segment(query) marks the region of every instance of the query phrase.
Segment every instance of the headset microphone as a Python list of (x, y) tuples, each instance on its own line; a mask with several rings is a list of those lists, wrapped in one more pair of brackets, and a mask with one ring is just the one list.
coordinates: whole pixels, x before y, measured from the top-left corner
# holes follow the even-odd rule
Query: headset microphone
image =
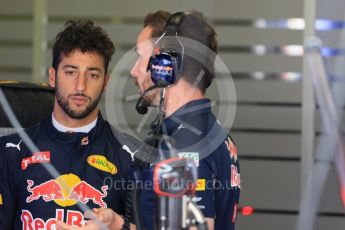
[(146, 114), (148, 110), (148, 107), (143, 105), (139, 105), (139, 103), (137, 103), (136, 108), (137, 112), (142, 115)]
[(141, 103), (144, 98), (144, 97), (148, 92), (157, 88), (163, 88), (167, 86), (168, 85), (163, 82), (158, 82), (157, 84), (153, 85), (144, 91), (138, 100), (135, 107), (138, 113), (143, 115), (147, 113), (149, 105), (145, 105)]

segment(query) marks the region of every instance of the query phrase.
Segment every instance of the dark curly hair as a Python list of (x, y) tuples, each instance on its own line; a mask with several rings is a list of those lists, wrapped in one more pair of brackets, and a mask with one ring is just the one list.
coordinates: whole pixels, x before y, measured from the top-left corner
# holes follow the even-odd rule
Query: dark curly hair
[(105, 73), (107, 73), (107, 69), (112, 56), (115, 50), (114, 45), (107, 33), (99, 26), (95, 26), (93, 22), (89, 20), (84, 21), (80, 20), (78, 21), (69, 21), (65, 24), (65, 28), (57, 34), (53, 48), (52, 57), (53, 55), (53, 60), (52, 67), (57, 71), (62, 55), (67, 55), (75, 50), (79, 50), (84, 53), (87, 52), (96, 52), (103, 57), (104, 61)]

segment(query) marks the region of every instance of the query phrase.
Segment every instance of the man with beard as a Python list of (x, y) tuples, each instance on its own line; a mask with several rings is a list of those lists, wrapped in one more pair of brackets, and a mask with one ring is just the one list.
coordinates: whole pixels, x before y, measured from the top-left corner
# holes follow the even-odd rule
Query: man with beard
[[(206, 90), (210, 86), (215, 75), (215, 59), (218, 48), (218, 44), (215, 30), (200, 12), (193, 10), (174, 14), (165, 20), (167, 12), (158, 11), (152, 14), (148, 14), (145, 19), (144, 28), (138, 37), (136, 49), (138, 56), (137, 62), (131, 70), (131, 74), (142, 93), (153, 84), (152, 79), (158, 85), (160, 81), (166, 84), (171, 74), (161, 74), (161, 68), (165, 66), (162, 61), (152, 61), (168, 53), (176, 63), (173, 69), (176, 80), (165, 88), (163, 106), (165, 116), (162, 125), (162, 132), (172, 138), (176, 144), (175, 148), (178, 156), (192, 158), (198, 166), (198, 174), (196, 198), (198, 206), (206, 217), (209, 229), (234, 229), (240, 190), (240, 177), (239, 162), (237, 158), (237, 150), (233, 142), (212, 113), (210, 100), (205, 97)], [(144, 99), (146, 105), (157, 106), (160, 102), (159, 94), (156, 90), (149, 93)], [(153, 58), (148, 67), (149, 57)], [(151, 73), (145, 72), (144, 69), (150, 69)], [(171, 223), (176, 227), (180, 224)], [(174, 222), (170, 216), (169, 221)]]
[[(64, 29), (56, 37), (52, 52), (53, 60), (52, 65), (49, 69), (49, 83), (55, 90), (54, 110), (51, 116), (25, 131), (40, 151), (31, 152), (18, 134), (1, 137), (0, 143), (0, 229), (56, 229), (56, 221), (64, 221), (73, 226), (81, 226), (85, 224), (83, 213), (85, 208), (110, 208), (120, 214), (124, 214), (126, 193), (123, 189), (114, 189), (114, 183), (126, 181), (131, 160), (131, 156), (122, 149), (122, 144), (114, 134), (108, 122), (103, 119), (99, 111), (99, 101), (109, 79), (107, 68), (114, 50), (114, 45), (105, 31), (100, 27), (95, 25), (90, 21), (68, 21)], [(47, 165), (51, 166), (56, 169), (59, 175), (50, 174), (46, 169)]]

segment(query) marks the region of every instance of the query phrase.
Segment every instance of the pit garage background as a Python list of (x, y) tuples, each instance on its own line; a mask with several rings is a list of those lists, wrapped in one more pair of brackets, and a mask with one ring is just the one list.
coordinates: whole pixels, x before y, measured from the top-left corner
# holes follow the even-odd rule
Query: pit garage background
[[(208, 95), (218, 101), (214, 108), (216, 112), (222, 106), (236, 109), (236, 114), (233, 124), (228, 128), (238, 147), (241, 164), (242, 191), (240, 203), (241, 211), (238, 215), (237, 229), (242, 230), (264, 229), (269, 230), (289, 230), (295, 228), (299, 212), (301, 193), (305, 187), (307, 178), (313, 163), (315, 147), (318, 141), (323, 138), (323, 131), (319, 112), (305, 58), (303, 44), (306, 37), (317, 36), (323, 41), (322, 51), (328, 74), (333, 77), (332, 84), (342, 84), (345, 73), (336, 70), (344, 53), (345, 44), (341, 40), (345, 25), (344, 18), (345, 2), (341, 0), (259, 0), (217, 0), (161, 1), (157, 0), (141, 1), (128, 0), (124, 1), (106, 0), (95, 1), (91, 0), (10, 0), (0, 0), (0, 80), (20, 81), (40, 83), (47, 82), (47, 69), (51, 63), (51, 49), (54, 37), (67, 20), (80, 18), (93, 20), (108, 31), (116, 45), (116, 51), (109, 69), (111, 72), (127, 52), (134, 48), (136, 38), (142, 27), (144, 15), (159, 9), (168, 10), (172, 12), (193, 9), (201, 10), (211, 21), (217, 30), (220, 46), (219, 55), (230, 71), (236, 90), (236, 98), (227, 98), (214, 86)], [(315, 229), (320, 230), (326, 229), (339, 230), (345, 227), (344, 209), (341, 203), (337, 175), (334, 169), (330, 171), (318, 211)], [(134, 131), (143, 137), (146, 133), (149, 122), (144, 122), (139, 132), (138, 126), (142, 119), (134, 110), (135, 100), (127, 100), (138, 92), (128, 74), (131, 64), (129, 60), (120, 74), (116, 75), (116, 83), (125, 88), (113, 88), (122, 92), (111, 102), (116, 109), (122, 107), (127, 119), (118, 121), (118, 126), (125, 131)], [(216, 81), (226, 86), (228, 79), (220, 76)], [(105, 98), (102, 99), (102, 111), (107, 116)], [(252, 207), (254, 211), (248, 213), (248, 207)]]

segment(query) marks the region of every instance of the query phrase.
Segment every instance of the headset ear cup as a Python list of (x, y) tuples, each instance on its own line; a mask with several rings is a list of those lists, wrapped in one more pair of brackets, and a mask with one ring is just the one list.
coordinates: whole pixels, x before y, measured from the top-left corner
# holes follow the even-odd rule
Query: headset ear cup
[(180, 74), (181, 72), (179, 66), (179, 61), (177, 56), (171, 56), (173, 67), (173, 78), (174, 78), (173, 82), (176, 83), (180, 78)]
[(174, 69), (173, 58), (169, 53), (163, 52), (165, 53), (159, 53), (153, 56), (149, 67), (151, 78), (154, 84), (159, 84), (162, 86), (167, 86), (172, 84), (175, 83)]

